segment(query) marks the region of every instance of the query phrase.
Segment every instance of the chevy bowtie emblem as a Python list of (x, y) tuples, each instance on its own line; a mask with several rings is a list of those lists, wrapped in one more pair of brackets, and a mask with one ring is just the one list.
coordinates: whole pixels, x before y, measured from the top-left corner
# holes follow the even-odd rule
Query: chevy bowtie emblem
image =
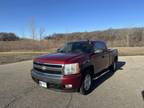
[(42, 70), (46, 70), (46, 66), (44, 66), (43, 65)]

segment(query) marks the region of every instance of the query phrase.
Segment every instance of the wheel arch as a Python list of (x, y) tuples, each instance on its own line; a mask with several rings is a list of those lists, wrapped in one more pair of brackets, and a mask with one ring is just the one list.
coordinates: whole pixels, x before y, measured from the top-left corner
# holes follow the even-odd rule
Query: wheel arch
[(94, 66), (93, 65), (89, 65), (85, 67), (82, 69), (82, 74), (85, 74), (87, 72), (85, 71), (90, 71), (90, 74), (94, 74)]
[(114, 59), (114, 61), (118, 61), (118, 56), (115, 56)]

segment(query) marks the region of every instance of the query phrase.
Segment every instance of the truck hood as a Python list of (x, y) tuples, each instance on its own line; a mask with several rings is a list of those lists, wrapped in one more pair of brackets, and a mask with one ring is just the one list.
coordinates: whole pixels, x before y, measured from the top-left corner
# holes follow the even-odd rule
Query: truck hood
[(78, 62), (82, 61), (82, 59), (86, 58), (86, 54), (80, 53), (76, 54), (72, 53), (56, 53), (54, 54), (49, 54), (40, 56), (33, 60), (36, 62), (49, 63), (63, 64), (70, 63)]

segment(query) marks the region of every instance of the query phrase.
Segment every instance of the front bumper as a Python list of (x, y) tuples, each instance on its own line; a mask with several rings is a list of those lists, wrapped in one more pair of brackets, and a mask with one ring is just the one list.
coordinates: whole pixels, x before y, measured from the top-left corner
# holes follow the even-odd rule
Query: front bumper
[[(31, 73), (32, 79), (37, 83), (39, 83), (39, 81), (43, 81), (47, 83), (47, 87), (50, 88), (54, 88), (64, 90), (72, 90), (79, 89), (81, 85), (81, 74), (71, 75), (65, 75), (53, 74), (43, 73), (33, 69), (32, 68)], [(66, 85), (72, 85), (72, 87), (68, 87), (67, 89)]]

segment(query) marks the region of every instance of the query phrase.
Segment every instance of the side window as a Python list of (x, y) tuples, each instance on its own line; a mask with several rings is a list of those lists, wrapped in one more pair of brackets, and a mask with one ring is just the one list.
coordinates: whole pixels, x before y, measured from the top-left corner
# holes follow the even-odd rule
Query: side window
[(105, 50), (106, 48), (106, 47), (105, 43), (100, 42), (96, 42), (94, 48), (97, 49), (101, 49)]

